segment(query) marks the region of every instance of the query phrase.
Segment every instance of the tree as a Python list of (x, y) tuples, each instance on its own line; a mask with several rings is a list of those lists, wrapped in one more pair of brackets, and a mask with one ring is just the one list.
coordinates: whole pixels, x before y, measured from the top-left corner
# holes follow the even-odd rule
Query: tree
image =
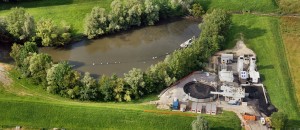
[(10, 51), (10, 56), (15, 60), (16, 64), (16, 66), (20, 68), (22, 65), (26, 57), (31, 53), (38, 53), (38, 48), (35, 42), (25, 42), (24, 45), (13, 44), (12, 49), (11, 53)]
[(70, 26), (68, 25), (64, 22), (61, 23), (61, 26), (57, 26), (51, 19), (41, 19), (37, 24), (36, 36), (42, 40), (42, 45), (45, 46), (56, 46), (63, 45), (71, 40), (71, 37)]
[(121, 102), (123, 100), (124, 90), (124, 80), (122, 78), (118, 78), (116, 75), (112, 75), (111, 78), (114, 83), (113, 84), (113, 91), (114, 99), (117, 101)]
[(279, 129), (284, 129), (285, 125), (287, 121), (287, 116), (282, 112), (275, 112), (271, 115), (271, 119), (272, 125), (275, 129), (281, 130)]
[(103, 75), (99, 81), (99, 89), (101, 93), (104, 97), (103, 98), (104, 101), (109, 101), (113, 100), (114, 97), (113, 92), (114, 94), (113, 85), (114, 87), (113, 81), (110, 77)]
[(202, 116), (198, 115), (197, 118), (197, 120), (194, 120), (192, 123), (192, 130), (209, 130), (209, 128), (207, 120), (205, 120)]
[(7, 28), (7, 23), (5, 19), (4, 18), (0, 18), (0, 42), (5, 43), (10, 43), (11, 41), (11, 35), (10, 37), (9, 33), (6, 28)]
[(192, 16), (197, 17), (198, 18), (202, 16), (205, 12), (202, 7), (199, 3), (196, 3), (192, 5), (192, 8), (190, 12)]
[(97, 7), (94, 7), (91, 12), (91, 13), (86, 15), (84, 27), (84, 34), (88, 36), (89, 39), (95, 38), (96, 36), (104, 34), (107, 32), (107, 28), (109, 23), (108, 22), (107, 14), (105, 13), (105, 9)]
[(52, 63), (52, 57), (47, 54), (41, 53), (39, 54), (35, 53), (30, 57), (29, 58), (29, 64), (28, 69), (33, 80), (35, 84), (42, 83), (44, 85), (48, 84), (46, 79), (47, 73), (46, 71), (51, 67)]
[(143, 94), (144, 96), (144, 90), (143, 90), (145, 86), (145, 83), (143, 77), (143, 73), (141, 69), (132, 68), (134, 69), (130, 70), (128, 74), (124, 74), (124, 81), (128, 84), (130, 88), (126, 89), (131, 92), (126, 92), (126, 94), (131, 94), (136, 98), (134, 99), (139, 99)]
[(82, 86), (83, 86), (80, 92), (80, 99), (83, 100), (95, 100), (98, 95), (97, 85), (96, 81), (92, 76), (91, 78), (90, 73), (86, 72), (84, 76), (81, 80)]
[(176, 81), (176, 79), (169, 76), (168, 72), (170, 69), (166, 63), (164, 62), (160, 62), (156, 64), (151, 66), (146, 72), (144, 78), (145, 82), (147, 87), (145, 88), (147, 92), (147, 93), (158, 92), (169, 86)]
[(159, 10), (160, 10), (158, 5), (153, 3), (151, 0), (145, 0), (145, 11), (144, 11), (146, 18), (145, 23), (148, 25), (155, 25), (153, 24), (157, 21), (159, 21)]
[(9, 33), (17, 39), (22, 40), (26, 40), (33, 36), (34, 36), (35, 29), (35, 25), (33, 17), (27, 13), (26, 12), (24, 8), (12, 8), (11, 11), (12, 12), (8, 14), (6, 18), (7, 24), (7, 29)]
[(125, 9), (127, 10), (126, 13), (127, 11), (126, 17), (126, 21), (129, 27), (130, 26), (140, 26), (141, 24), (141, 16), (143, 12), (143, 6), (140, 0), (127, 0), (125, 3)]
[(107, 30), (109, 30), (109, 32), (113, 32), (118, 31), (122, 29), (127, 29), (126, 19), (125, 16), (126, 18), (126, 13), (127, 11), (122, 3), (122, 1), (118, 0), (114, 0), (111, 4), (111, 10), (109, 14), (109, 25)]
[(72, 70), (71, 66), (66, 62), (59, 62), (58, 64), (54, 64), (51, 68), (47, 70), (47, 77), (46, 77), (48, 85), (47, 90), (48, 92), (56, 94), (59, 94), (63, 96), (68, 96), (68, 93), (67, 93), (69, 89), (72, 89), (77, 86), (80, 78), (80, 74), (76, 71)]

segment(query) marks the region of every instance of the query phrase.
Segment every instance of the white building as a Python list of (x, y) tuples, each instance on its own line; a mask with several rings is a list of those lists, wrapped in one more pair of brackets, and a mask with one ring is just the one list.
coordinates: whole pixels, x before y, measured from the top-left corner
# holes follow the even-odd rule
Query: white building
[(225, 101), (227, 101), (232, 104), (242, 100), (242, 98), (245, 98), (245, 89), (241, 87), (237, 87), (232, 84), (223, 84), (220, 89), (222, 91), (220, 92), (209, 92), (212, 94), (217, 94), (221, 95), (225, 97)]
[(234, 80), (233, 72), (232, 71), (222, 70), (223, 71), (219, 71), (219, 75), (218, 73), (220, 81), (223, 82), (233, 82)]
[(250, 79), (252, 82), (253, 83), (258, 83), (259, 79), (260, 79), (260, 76), (259, 72), (255, 71), (250, 71), (250, 73), (249, 71)]
[(223, 64), (232, 63), (233, 59), (233, 54), (221, 54), (221, 63)]

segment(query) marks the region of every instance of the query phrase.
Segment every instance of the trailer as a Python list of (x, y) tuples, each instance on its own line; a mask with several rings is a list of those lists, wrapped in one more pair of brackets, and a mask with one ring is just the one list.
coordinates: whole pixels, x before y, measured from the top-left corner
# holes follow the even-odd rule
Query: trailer
[(191, 111), (195, 113), (197, 112), (197, 103), (196, 102), (192, 102)]
[(202, 105), (203, 104), (199, 103), (197, 105), (197, 113), (202, 113)]

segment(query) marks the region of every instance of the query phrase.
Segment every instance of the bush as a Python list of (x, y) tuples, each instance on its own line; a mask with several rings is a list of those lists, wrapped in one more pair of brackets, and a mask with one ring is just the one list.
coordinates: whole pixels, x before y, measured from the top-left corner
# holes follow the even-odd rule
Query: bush
[(37, 27), (36, 34), (37, 38), (41, 39), (43, 47), (44, 46), (56, 46), (63, 45), (71, 40), (70, 26), (63, 22), (62, 21), (61, 26), (57, 26), (53, 21), (54, 20), (49, 19), (45, 20), (44, 18), (37, 23)]
[(89, 15), (86, 15), (84, 29), (84, 34), (88, 36), (89, 39), (95, 38), (96, 36), (101, 35), (107, 33), (107, 26), (109, 25), (107, 15), (105, 12), (105, 9), (100, 8), (98, 7), (94, 7)]
[(98, 7), (94, 7), (90, 14), (86, 15), (84, 26), (84, 34), (90, 39), (91, 39), (104, 34), (111, 33), (121, 30), (127, 30), (133, 26), (150, 25), (154, 25), (158, 21), (160, 17), (168, 18), (170, 16), (180, 16), (184, 14), (190, 8), (190, 4), (194, 1), (193, 0), (183, 1), (177, 1), (173, 2), (168, 0), (157, 1), (145, 0), (129, 0), (123, 2), (119, 0), (114, 0), (111, 4), (111, 11), (106, 13), (104, 9)]
[(19, 40), (23, 40), (25, 41), (34, 36), (35, 29), (35, 25), (33, 17), (27, 13), (26, 12), (24, 8), (12, 8), (10, 13), (6, 16), (7, 26), (6, 28), (9, 33), (16, 39)]
[(286, 114), (285, 114), (282, 112), (275, 112), (271, 115), (271, 119), (272, 125), (275, 129), (281, 130), (279, 129), (284, 129), (285, 127), (286, 121), (287, 123), (287, 118)]
[(192, 9), (190, 11), (191, 15), (197, 18), (202, 17), (202, 15), (206, 14), (205, 13), (204, 9), (202, 7), (199, 3), (196, 3), (192, 5)]
[(13, 43), (12, 50), (10, 53), (10, 56), (13, 58), (16, 63), (16, 66), (19, 68), (21, 68), (23, 65), (24, 60), (32, 53), (36, 53), (38, 52), (38, 48), (35, 42), (27, 42), (24, 45), (14, 44)]
[(72, 70), (71, 66), (66, 62), (61, 62), (57, 64), (54, 64), (51, 68), (47, 70), (47, 77), (46, 77), (48, 85), (47, 89), (49, 93), (59, 94), (65, 97), (69, 97), (68, 92), (69, 89), (73, 89), (79, 84), (80, 74), (76, 71)]

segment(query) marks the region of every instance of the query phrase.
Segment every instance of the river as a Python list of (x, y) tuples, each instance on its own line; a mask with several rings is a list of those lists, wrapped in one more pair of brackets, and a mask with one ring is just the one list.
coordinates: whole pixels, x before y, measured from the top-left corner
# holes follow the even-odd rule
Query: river
[(63, 61), (67, 61), (72, 64), (74, 69), (80, 72), (90, 72), (94, 77), (98, 77), (103, 74), (107, 75), (116, 74), (121, 77), (125, 73), (126, 73), (133, 68), (139, 68), (144, 70), (153, 64), (163, 60), (167, 54), (171, 53), (175, 50), (180, 48), (179, 45), (193, 36), (198, 36), (200, 32), (198, 27), (199, 21), (184, 19), (169, 22), (164, 22), (157, 25), (139, 28), (112, 35), (104, 36), (96, 40), (85, 40), (75, 43), (73, 43), (63, 48), (47, 47), (43, 47), (39, 49), (40, 52), (47, 53), (52, 56), (54, 62)]

